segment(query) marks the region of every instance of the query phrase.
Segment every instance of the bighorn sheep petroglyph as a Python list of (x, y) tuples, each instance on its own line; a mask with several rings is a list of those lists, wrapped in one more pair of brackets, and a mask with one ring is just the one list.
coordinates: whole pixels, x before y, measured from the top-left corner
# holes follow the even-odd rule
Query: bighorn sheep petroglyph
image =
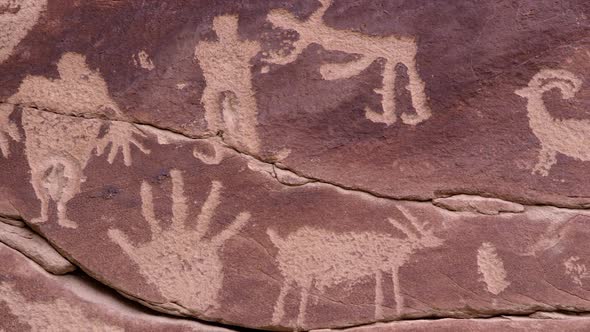
[(441, 246), (444, 241), (434, 235), (432, 229), (426, 230), (406, 208), (398, 207), (403, 214), (410, 222), (412, 226), (407, 226), (392, 218), (387, 219), (392, 226), (402, 231), (407, 237), (398, 238), (386, 233), (367, 232), (363, 233), (352, 232), (339, 234), (312, 227), (303, 227), (283, 239), (273, 230), (268, 228), (267, 232), (272, 242), (278, 249), (277, 259), (280, 271), (284, 279), (274, 310), (272, 320), (273, 324), (279, 324), (285, 314), (285, 299), (292, 287), (299, 287), (301, 295), (297, 323), (297, 328), (303, 328), (309, 296), (313, 288), (322, 293), (329, 287), (348, 282), (351, 286), (367, 277), (375, 276), (375, 317), (379, 319), (383, 318), (384, 295), (383, 290), (383, 273), (392, 273), (393, 287), (397, 313), (400, 314), (403, 307), (403, 302), (399, 282), (399, 268), (408, 262), (411, 255), (420, 249)]
[(165, 230), (155, 216), (152, 192), (152, 187), (145, 181), (141, 184), (142, 213), (149, 225), (151, 232), (151, 240), (145, 243), (133, 244), (124, 233), (116, 229), (109, 230), (108, 235), (137, 265), (141, 274), (152, 284), (158, 288), (167, 301), (178, 304), (186, 308), (204, 313), (218, 306), (218, 293), (222, 286), (223, 276), (222, 270), (223, 266), (220, 257), (223, 245), (243, 228), (250, 218), (250, 212), (242, 212), (237, 215), (233, 223), (218, 234), (210, 238), (207, 234), (216, 210), (219, 205), (222, 186), (220, 182), (213, 180), (209, 193), (202, 206), (194, 226), (185, 223), (190, 214), (188, 201), (184, 193), (184, 184), (181, 172), (177, 170), (170, 170), (172, 184), (172, 224)]
[(288, 11), (280, 9), (271, 11), (266, 18), (275, 26), (284, 29), (294, 29), (299, 35), (299, 39), (292, 44), (293, 50), (281, 50), (269, 53), (264, 61), (275, 64), (286, 64), (294, 61), (309, 44), (316, 43), (328, 50), (340, 51), (357, 55), (357, 60), (345, 63), (333, 63), (323, 64), (320, 68), (320, 72), (324, 79), (331, 80), (348, 78), (357, 75), (375, 61), (379, 60), (385, 62), (383, 71), (382, 88), (374, 91), (382, 96), (382, 113), (375, 112), (369, 108), (365, 108), (365, 116), (371, 121), (390, 125), (396, 122), (397, 116), (395, 112), (395, 66), (400, 63), (406, 66), (410, 84), (405, 88), (410, 92), (412, 103), (416, 113), (412, 114), (404, 113), (400, 115), (404, 124), (416, 125), (430, 117), (431, 113), (425, 93), (425, 85), (418, 73), (415, 59), (417, 52), (417, 45), (415, 39), (411, 37), (385, 36), (372, 36), (356, 32), (336, 29), (325, 24), (323, 20), (324, 14), (333, 0), (320, 0), (322, 6), (305, 21), (301, 21)]
[(527, 99), (527, 108), (529, 120), (529, 125), (535, 135), (541, 142), (541, 150), (539, 154), (539, 159), (532, 173), (538, 173), (543, 176), (547, 176), (551, 168), (556, 162), (556, 156), (558, 152), (582, 161), (590, 161), (590, 120), (556, 119), (548, 112), (543, 100), (544, 93), (557, 88), (564, 99), (572, 99), (582, 86), (582, 80), (569, 71), (552, 69), (543, 69), (534, 76), (526, 87), (515, 91), (517, 95)]

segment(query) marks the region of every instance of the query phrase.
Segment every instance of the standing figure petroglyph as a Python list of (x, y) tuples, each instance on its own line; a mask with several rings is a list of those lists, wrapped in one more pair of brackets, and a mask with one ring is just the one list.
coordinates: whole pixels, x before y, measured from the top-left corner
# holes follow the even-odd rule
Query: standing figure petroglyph
[(383, 286), (383, 274), (391, 272), (397, 313), (400, 314), (403, 307), (403, 299), (401, 293), (399, 279), (399, 268), (408, 262), (411, 255), (421, 249), (441, 246), (444, 241), (435, 236), (431, 230), (426, 230), (406, 209), (398, 207), (411, 224), (411, 228), (392, 218), (387, 219), (392, 226), (402, 231), (407, 237), (397, 238), (385, 233), (377, 233), (373, 232), (359, 233), (354, 232), (338, 234), (312, 227), (303, 227), (283, 238), (270, 228), (267, 232), (272, 242), (278, 249), (277, 261), (284, 280), (274, 308), (272, 323), (279, 325), (285, 314), (285, 298), (291, 289), (296, 287), (300, 289), (299, 311), (296, 324), (298, 328), (304, 329), (304, 322), (310, 293), (314, 288), (323, 294), (327, 288), (347, 282), (352, 286), (366, 277), (375, 277), (375, 319), (382, 319), (384, 299)]
[[(50, 202), (55, 202), (59, 225), (76, 229), (77, 223), (68, 219), (66, 205), (73, 197), (79, 193), (81, 184), (85, 179), (83, 171), (94, 152), (98, 155), (104, 154), (110, 146), (107, 161), (112, 164), (121, 150), (125, 166), (131, 166), (131, 143), (144, 153), (150, 153), (133, 135), (146, 136), (131, 124), (118, 121), (107, 122), (99, 120), (75, 117), (71, 115), (94, 117), (102, 116), (107, 112), (119, 112), (117, 105), (109, 96), (106, 84), (98, 72), (92, 71), (86, 65), (84, 56), (73, 53), (65, 53), (57, 64), (60, 79), (49, 79), (37, 76), (29, 76), (24, 79), (17, 93), (8, 99), (12, 111), (16, 104), (23, 106), (22, 119), (22, 127), (25, 133), (25, 152), (31, 171), (31, 182), (37, 197), (41, 202), (40, 217), (32, 219), (33, 224), (48, 221)], [(0, 128), (16, 139), (11, 124), (3, 120), (8, 111), (3, 109), (0, 114)], [(4, 136), (0, 136), (0, 146), (6, 146), (2, 142)], [(109, 122), (108, 131), (103, 126)]]
[(216, 16), (213, 20), (213, 29), (217, 36), (217, 41), (201, 41), (196, 45), (195, 55), (203, 72), (206, 84), (201, 100), (204, 106), (208, 129), (216, 133), (222, 131), (226, 140), (232, 145), (252, 153), (258, 152), (260, 145), (256, 130), (257, 120), (257, 104), (251, 81), (252, 77), (250, 61), (262, 48), (257, 41), (242, 40), (238, 33), (238, 17), (230, 15)]
[(140, 272), (149, 282), (158, 287), (161, 294), (167, 301), (205, 313), (218, 306), (218, 293), (222, 286), (223, 276), (222, 270), (223, 266), (220, 257), (224, 244), (241, 230), (250, 218), (250, 212), (242, 212), (237, 215), (233, 223), (224, 230), (210, 238), (206, 236), (220, 201), (222, 186), (219, 181), (212, 181), (211, 188), (194, 225), (186, 224), (190, 213), (188, 201), (184, 193), (184, 184), (181, 172), (173, 169), (170, 173), (172, 184), (172, 224), (164, 230), (155, 216), (152, 192), (152, 188), (145, 180), (141, 186), (142, 213), (151, 230), (151, 241), (134, 245), (122, 231), (115, 229), (108, 230), (108, 234), (138, 266)]
[(299, 35), (299, 39), (294, 42), (290, 52), (282, 50), (270, 54), (264, 61), (275, 64), (286, 64), (294, 61), (309, 44), (316, 43), (328, 50), (344, 52), (357, 55), (356, 60), (345, 63), (333, 63), (323, 64), (320, 68), (320, 73), (325, 80), (331, 80), (349, 78), (357, 75), (375, 61), (385, 61), (382, 77), (382, 87), (374, 91), (382, 96), (382, 114), (367, 107), (365, 111), (366, 118), (371, 121), (388, 125), (395, 123), (397, 119), (395, 111), (395, 66), (400, 63), (406, 66), (410, 84), (405, 88), (410, 92), (412, 103), (416, 113), (412, 114), (404, 113), (400, 115), (404, 124), (416, 125), (432, 116), (428, 105), (425, 90), (425, 84), (420, 77), (417, 71), (416, 61), (417, 47), (415, 39), (410, 37), (389, 36), (385, 37), (367, 35), (357, 32), (335, 29), (325, 24), (323, 20), (324, 14), (333, 0), (320, 0), (322, 6), (305, 21), (300, 20), (286, 10), (272, 10), (268, 15), (267, 19), (276, 27), (295, 30)]
[(582, 80), (578, 78), (572, 73), (565, 70), (543, 69), (532, 78), (527, 87), (514, 91), (518, 95), (527, 99), (527, 108), (530, 128), (541, 143), (541, 149), (538, 162), (533, 169), (533, 174), (537, 173), (543, 176), (547, 176), (551, 168), (556, 162), (556, 153), (561, 153), (573, 158), (583, 161), (590, 161), (590, 120), (556, 119), (549, 113), (544, 103), (543, 94), (553, 89), (558, 89), (564, 99), (572, 99), (582, 86)]

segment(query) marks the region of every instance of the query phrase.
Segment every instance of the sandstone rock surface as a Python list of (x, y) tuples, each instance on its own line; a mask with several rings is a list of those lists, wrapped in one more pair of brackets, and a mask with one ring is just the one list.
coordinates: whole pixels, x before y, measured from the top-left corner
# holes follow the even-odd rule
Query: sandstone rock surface
[[(91, 277), (144, 306), (169, 314), (250, 328), (274, 330), (337, 328), (406, 319), (455, 318), (449, 328), (521, 328), (537, 322), (479, 320), (475, 318), (508, 315), (526, 316), (536, 312), (590, 313), (589, 266), (590, 179), (586, 176), (590, 142), (590, 2), (583, 0), (518, 2), (510, 1), (340, 1), (336, 0), (258, 1), (49, 1), (9, 0), (0, 4), (0, 158), (0, 239), (56, 273), (65, 273), (75, 265)], [(85, 308), (66, 310), (62, 321), (101, 322), (112, 329), (150, 327), (150, 317), (126, 320), (105, 314), (91, 315)], [(37, 294), (27, 288), (34, 278), (10, 277), (3, 289), (9, 296), (0, 306), (32, 300)], [(14, 252), (4, 248), (1, 263), (16, 261)], [(35, 309), (48, 315), (56, 307)], [(20, 270), (5, 267), (7, 275)]]
[(160, 316), (147, 312), (138, 306), (121, 300), (119, 296), (111, 294), (80, 275), (53, 276), (16, 251), (0, 243), (0, 256), (2, 260), (0, 286), (0, 329), (4, 331), (121, 331), (198, 331), (222, 332), (231, 330), (206, 325), (183, 319)]

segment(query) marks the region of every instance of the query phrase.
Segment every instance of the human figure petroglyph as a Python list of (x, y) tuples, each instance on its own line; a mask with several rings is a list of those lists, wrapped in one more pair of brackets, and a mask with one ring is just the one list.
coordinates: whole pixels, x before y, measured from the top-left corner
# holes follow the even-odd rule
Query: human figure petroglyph
[(478, 272), (480, 273), (488, 291), (493, 294), (497, 295), (509, 286), (510, 282), (506, 280), (507, 274), (503, 262), (497, 253), (495, 246), (489, 242), (485, 242), (478, 248), (477, 258)]
[(334, 29), (323, 22), (324, 14), (333, 0), (320, 0), (322, 6), (305, 21), (300, 20), (286, 10), (273, 10), (269, 13), (267, 18), (274, 26), (284, 29), (292, 29), (298, 32), (300, 38), (292, 44), (293, 49), (289, 52), (284, 50), (269, 53), (265, 61), (269, 63), (280, 64), (286, 64), (294, 61), (309, 44), (316, 43), (328, 50), (340, 51), (356, 55), (356, 59), (346, 63), (333, 63), (323, 64), (320, 68), (320, 73), (325, 80), (332, 80), (348, 78), (357, 75), (375, 61), (384, 61), (384, 68), (382, 76), (382, 87), (374, 91), (382, 96), (382, 114), (367, 107), (365, 111), (366, 118), (371, 121), (388, 125), (395, 123), (397, 119), (395, 111), (395, 66), (400, 63), (406, 66), (410, 84), (405, 88), (410, 92), (412, 103), (416, 113), (412, 114), (404, 113), (400, 115), (404, 124), (417, 125), (431, 116), (431, 111), (428, 105), (425, 90), (425, 84), (418, 74), (415, 59), (417, 50), (415, 38), (407, 37), (389, 36), (385, 37), (371, 36), (356, 32)]
[(0, 104), (0, 156), (7, 157), (10, 155), (9, 142), (10, 138), (18, 142), (22, 139), (16, 124), (10, 121), (10, 116), (12, 112), (12, 106), (8, 104)]
[(0, 0), (0, 64), (10, 57), (14, 49), (38, 21), (47, 4), (47, 0)]
[[(134, 135), (146, 136), (129, 123), (118, 121), (105, 121), (75, 117), (70, 115), (90, 116), (99, 116), (111, 111), (119, 112), (117, 105), (109, 96), (106, 84), (98, 72), (92, 71), (86, 66), (84, 56), (66, 52), (58, 63), (59, 79), (48, 79), (44, 77), (29, 76), (24, 79), (17, 93), (8, 99), (9, 103), (23, 106), (22, 124), (25, 134), (25, 152), (31, 171), (31, 182), (37, 197), (41, 202), (40, 217), (30, 220), (34, 223), (46, 222), (49, 217), (49, 205), (52, 201), (56, 203), (58, 223), (65, 227), (75, 228), (78, 224), (68, 219), (66, 204), (79, 193), (81, 184), (85, 179), (83, 171), (92, 155), (101, 155), (109, 150), (107, 161), (112, 164), (115, 160), (118, 152), (122, 152), (124, 165), (130, 166), (132, 162), (130, 145), (134, 145), (145, 154), (150, 153)], [(108, 130), (103, 136), (104, 126), (108, 122)]]
[(583, 161), (590, 161), (590, 120), (556, 119), (548, 112), (543, 100), (543, 94), (554, 89), (558, 89), (563, 99), (571, 99), (580, 90), (583, 81), (567, 70), (549, 69), (544, 69), (534, 75), (527, 87), (514, 91), (518, 95), (527, 99), (527, 108), (530, 128), (541, 143), (541, 149), (538, 162), (533, 169), (533, 174), (537, 173), (543, 176), (547, 176), (551, 168), (556, 162), (556, 153), (561, 153), (573, 158)]
[(32, 331), (70, 332), (87, 331), (105, 331), (122, 332), (125, 330), (115, 326), (109, 325), (97, 320), (90, 319), (86, 315), (79, 307), (75, 306), (60, 298), (48, 302), (34, 301), (27, 299), (19, 293), (13, 285), (7, 282), (4, 282), (0, 284), (0, 303), (5, 303), (12, 314), (18, 317), (19, 321), (30, 326)]
[(258, 152), (260, 145), (256, 130), (257, 120), (257, 104), (251, 81), (252, 77), (250, 61), (262, 49), (257, 41), (242, 40), (238, 34), (238, 16), (224, 15), (213, 18), (213, 29), (217, 36), (217, 41), (201, 41), (196, 45), (195, 55), (203, 72), (206, 84), (201, 100), (204, 106), (208, 129), (216, 133), (222, 131), (230, 144), (252, 153)]
[(220, 259), (221, 252), (225, 243), (242, 229), (250, 218), (250, 212), (242, 212), (237, 215), (231, 225), (211, 238), (206, 237), (217, 208), (221, 201), (222, 184), (217, 181), (212, 181), (209, 193), (202, 206), (194, 226), (186, 223), (189, 215), (189, 205), (184, 190), (184, 184), (181, 172), (173, 169), (170, 173), (172, 184), (172, 225), (164, 230), (155, 216), (151, 186), (145, 180), (141, 186), (142, 213), (151, 230), (151, 241), (134, 245), (121, 230), (113, 229), (108, 231), (109, 237), (122, 248), (125, 253), (138, 265), (140, 272), (149, 282), (158, 287), (160, 292), (168, 301), (203, 312), (216, 308), (218, 304), (218, 293), (222, 286), (223, 274), (223, 265)]
[(407, 226), (392, 218), (387, 219), (391, 225), (405, 234), (406, 238), (397, 238), (385, 233), (377, 233), (373, 232), (359, 233), (352, 232), (340, 234), (312, 227), (303, 227), (283, 238), (270, 228), (267, 232), (272, 242), (278, 249), (277, 261), (284, 280), (274, 308), (272, 320), (273, 324), (279, 324), (285, 315), (285, 298), (292, 288), (300, 288), (300, 297), (297, 327), (303, 329), (310, 292), (315, 288), (322, 294), (330, 287), (347, 282), (353, 285), (368, 277), (375, 277), (375, 319), (383, 318), (384, 295), (383, 290), (383, 274), (391, 272), (397, 313), (400, 314), (403, 307), (403, 298), (401, 294), (399, 278), (399, 268), (409, 261), (411, 255), (421, 249), (441, 246), (444, 241), (434, 235), (432, 229), (426, 230), (410, 212), (402, 207), (398, 208), (410, 222), (412, 226)]

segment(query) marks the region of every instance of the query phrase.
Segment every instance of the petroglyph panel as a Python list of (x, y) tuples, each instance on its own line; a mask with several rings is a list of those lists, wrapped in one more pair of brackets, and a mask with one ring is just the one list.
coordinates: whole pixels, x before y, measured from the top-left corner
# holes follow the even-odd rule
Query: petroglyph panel
[[(55, 251), (80, 268), (72, 277), (86, 274), (139, 304), (168, 314), (269, 330), (304, 330), (366, 325), (379, 321), (452, 317), (526, 316), (538, 311), (590, 312), (588, 285), (589, 189), (585, 135), (590, 109), (588, 30), (590, 9), (586, 0), (552, 1), (445, 2), (308, 0), (155, 2), (87, 1), (0, 1), (0, 26), (10, 24), (10, 34), (0, 34), (0, 193), (7, 230), (2, 238), (43, 264), (45, 251), (25, 242), (43, 236)], [(55, 312), (55, 324), (66, 311), (82, 323), (128, 330), (127, 325), (57, 293), (41, 291), (36, 274), (28, 279), (5, 277), (26, 270), (0, 251), (0, 285), (8, 298), (31, 304), (32, 312)], [(0, 300), (0, 330), (27, 330), (28, 313)], [(73, 267), (66, 262), (57, 268), (59, 274)], [(159, 330), (146, 322), (140, 330)], [(64, 329), (72, 322), (64, 317)]]

